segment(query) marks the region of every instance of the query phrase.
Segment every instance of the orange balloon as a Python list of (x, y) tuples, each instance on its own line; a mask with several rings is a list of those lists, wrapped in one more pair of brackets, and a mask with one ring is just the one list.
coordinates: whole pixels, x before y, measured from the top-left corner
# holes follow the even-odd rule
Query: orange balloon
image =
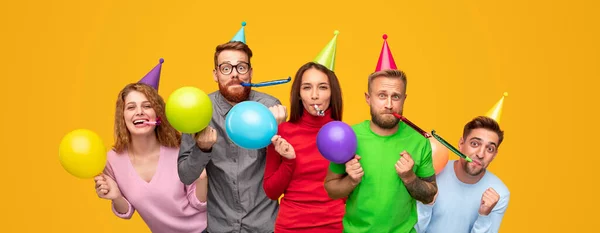
[(449, 152), (448, 148), (447, 148), (436, 139), (433, 137), (429, 137), (432, 150), (432, 156), (433, 164), (435, 172), (436, 175), (440, 173), (446, 165), (449, 159)]

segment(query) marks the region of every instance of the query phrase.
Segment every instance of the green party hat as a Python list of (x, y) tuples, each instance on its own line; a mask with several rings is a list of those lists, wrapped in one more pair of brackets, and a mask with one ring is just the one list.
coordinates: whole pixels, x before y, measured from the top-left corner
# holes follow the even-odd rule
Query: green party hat
[(326, 67), (332, 71), (334, 71), (335, 60), (337, 43), (337, 36), (339, 33), (338, 29), (334, 31), (334, 36), (326, 46), (322, 49), (318, 55), (314, 60), (314, 62), (318, 63), (325, 66)]

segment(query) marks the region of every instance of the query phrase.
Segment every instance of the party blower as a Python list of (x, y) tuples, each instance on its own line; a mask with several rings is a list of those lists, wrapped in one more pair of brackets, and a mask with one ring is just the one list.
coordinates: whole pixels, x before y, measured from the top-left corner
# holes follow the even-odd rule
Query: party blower
[(316, 105), (313, 105), (313, 106), (316, 111), (318, 116), (322, 117), (325, 116), (325, 111), (319, 108), (318, 105), (314, 104)]
[(443, 145), (446, 147), (455, 154), (469, 162), (473, 161), (468, 157), (462, 153), (446, 141), (434, 132), (436, 131), (432, 129), (432, 133), (430, 134), (425, 131), (400, 114), (394, 113), (393, 114), (394, 116), (404, 122), (412, 128), (418, 132), (426, 138), (431, 138), (432, 136), (436, 139)]
[(157, 117), (156, 121), (144, 121), (143, 124), (148, 125), (153, 125), (157, 126), (161, 124), (161, 120), (160, 117)]
[(241, 85), (247, 87), (261, 87), (277, 85), (287, 83), (291, 81), (291, 77), (286, 78), (288, 79), (284, 79), (269, 81), (257, 83), (250, 83), (242, 82)]

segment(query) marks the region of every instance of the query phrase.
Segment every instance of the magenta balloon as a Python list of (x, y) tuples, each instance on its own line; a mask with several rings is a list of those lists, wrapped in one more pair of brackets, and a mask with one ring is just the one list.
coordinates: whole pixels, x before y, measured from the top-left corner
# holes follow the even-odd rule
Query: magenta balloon
[(357, 139), (356, 135), (351, 127), (345, 123), (340, 121), (333, 121), (324, 125), (319, 131), (317, 135), (317, 141), (316, 141), (318, 149), (324, 158), (334, 163), (341, 164), (345, 163), (353, 158), (356, 152), (357, 146)]

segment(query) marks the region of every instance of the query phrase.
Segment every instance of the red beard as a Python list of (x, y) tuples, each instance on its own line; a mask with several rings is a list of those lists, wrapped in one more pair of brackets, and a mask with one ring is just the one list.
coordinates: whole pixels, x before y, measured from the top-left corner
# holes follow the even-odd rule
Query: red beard
[(224, 97), (224, 98), (230, 102), (235, 103), (240, 103), (240, 102), (248, 100), (251, 91), (251, 87), (243, 87), (243, 89), (233, 91), (229, 90), (229, 87), (235, 85), (240, 85), (241, 81), (238, 79), (232, 79), (230, 82), (225, 85), (221, 83), (219, 83), (219, 91)]

